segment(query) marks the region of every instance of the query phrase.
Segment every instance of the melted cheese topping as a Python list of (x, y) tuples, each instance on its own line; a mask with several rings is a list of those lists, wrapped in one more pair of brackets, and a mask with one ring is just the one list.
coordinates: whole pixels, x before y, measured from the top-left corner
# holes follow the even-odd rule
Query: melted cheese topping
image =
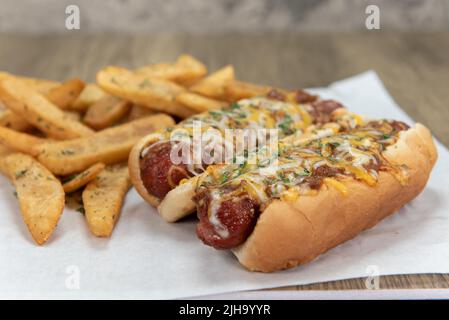
[(224, 133), (224, 129), (260, 128), (269, 129), (279, 128), (282, 135), (288, 134), (294, 132), (298, 129), (303, 129), (310, 125), (313, 120), (307, 110), (307, 106), (303, 105), (284, 102), (261, 97), (241, 100), (237, 103), (233, 103), (230, 107), (211, 111), (196, 115), (181, 122), (174, 128), (161, 131), (166, 140), (171, 138), (176, 131), (192, 134), (192, 128), (196, 122), (201, 122), (203, 132), (210, 128), (214, 128)]
[(347, 196), (348, 192), (347, 187), (342, 183), (335, 179), (331, 178), (325, 178), (324, 181), (326, 185), (336, 188), (339, 191), (345, 196)]
[[(253, 146), (245, 146), (244, 141), (244, 135), (237, 135), (232, 142), (226, 141), (225, 130), (230, 129), (278, 129), (278, 138), (282, 139), (286, 136), (295, 133), (299, 135), (312, 123), (312, 118), (308, 111), (309, 105), (304, 105), (270, 99), (263, 97), (254, 98), (241, 100), (237, 103), (233, 103), (230, 107), (218, 110), (214, 110), (193, 116), (181, 122), (174, 127), (159, 131), (155, 138), (156, 142), (142, 150), (141, 157), (145, 156), (150, 149), (156, 144), (171, 141), (185, 142), (192, 147), (192, 138), (200, 136), (201, 139), (210, 139), (207, 141), (202, 141), (204, 145), (215, 145), (214, 149), (219, 149), (214, 141), (212, 141), (214, 135), (219, 140), (223, 150), (229, 150), (243, 143), (245, 149), (253, 150)], [(195, 165), (187, 165), (190, 174), (197, 175), (203, 172), (204, 168), (199, 164)], [(267, 142), (261, 140), (257, 140), (256, 147)], [(208, 135), (203, 133), (211, 133)]]
[(226, 227), (222, 224), (217, 215), (219, 207), (221, 202), (219, 201), (220, 197), (220, 193), (216, 190), (212, 192), (211, 193), (211, 203), (208, 209), (208, 215), (210, 223), (212, 224), (214, 228), (217, 232), (222, 238), (226, 238), (229, 236), (229, 232)]
[[(260, 161), (251, 165), (230, 165), (218, 167), (212, 166), (207, 170), (215, 174), (207, 174), (203, 177), (199, 189), (204, 188), (211, 190), (219, 189), (223, 186), (230, 184), (241, 187), (230, 189), (235, 190), (228, 194), (223, 194), (212, 202), (220, 202), (227, 198), (242, 194), (242, 189), (260, 204), (264, 205), (272, 199), (278, 198), (287, 201), (294, 201), (303, 195), (308, 195), (316, 188), (314, 183), (324, 184), (340, 191), (343, 195), (347, 195), (348, 191), (343, 180), (349, 176), (361, 181), (371, 186), (377, 183), (380, 168), (390, 172), (402, 180), (406, 179), (403, 168), (394, 166), (386, 161), (382, 156), (382, 151), (397, 140), (398, 132), (385, 132), (386, 128), (393, 128), (382, 124), (389, 122), (383, 121), (380, 126), (374, 122), (368, 122), (351, 129), (351, 125), (357, 122), (358, 117), (346, 115), (339, 126), (343, 132), (335, 134), (333, 130), (330, 131), (326, 128), (314, 130), (314, 138), (310, 137), (298, 143), (292, 143), (291, 138), (287, 138), (279, 142), (280, 148), (279, 156), (276, 163)], [(214, 203), (213, 207), (219, 207), (218, 203)], [(285, 140), (289, 142), (284, 144)]]

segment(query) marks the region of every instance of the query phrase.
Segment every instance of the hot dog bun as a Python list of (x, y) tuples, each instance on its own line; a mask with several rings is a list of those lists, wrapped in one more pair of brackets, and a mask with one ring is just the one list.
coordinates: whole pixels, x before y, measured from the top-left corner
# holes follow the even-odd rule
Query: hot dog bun
[(424, 188), (437, 158), (437, 152), (431, 134), (427, 128), (420, 124), (416, 124), (413, 128), (400, 133), (399, 140), (384, 151), (384, 155), (391, 163), (408, 166), (408, 181), (403, 185), (389, 172), (380, 172), (377, 185), (373, 187), (351, 178), (341, 181), (346, 185), (348, 192), (346, 196), (336, 189), (323, 184), (317, 195), (311, 196), (303, 196), (292, 202), (277, 200), (270, 204), (261, 214), (252, 233), (244, 243), (233, 250), (240, 263), (248, 269), (254, 271), (270, 272), (282, 269), (291, 268), (312, 260), (319, 255), (336, 246), (354, 237), (362, 231), (372, 227), (382, 219), (395, 212), (418, 195)]
[(195, 190), (197, 179), (197, 177), (193, 177), (169, 192), (164, 199), (160, 199), (150, 194), (145, 187), (141, 178), (141, 173), (140, 162), (142, 151), (153, 143), (159, 140), (159, 135), (155, 133), (142, 138), (132, 149), (129, 156), (128, 163), (129, 171), (131, 180), (137, 191), (148, 203), (157, 208), (160, 215), (166, 222), (175, 222), (191, 213), (195, 210), (195, 204), (192, 200)]
[(161, 200), (159, 205), (157, 208), (160, 216), (167, 222), (175, 222), (181, 219), (195, 211), (196, 207), (195, 203), (192, 199), (195, 194), (196, 185), (198, 180), (198, 175), (189, 179), (184, 183), (178, 186), (169, 192), (163, 200)]
[(132, 184), (133, 184), (139, 194), (149, 203), (156, 208), (160, 204), (160, 199), (150, 194), (146, 189), (142, 181), (141, 176), (140, 162), (142, 151), (147, 147), (153, 143), (159, 140), (159, 133), (154, 133), (140, 139), (134, 146), (129, 154), (128, 163), (129, 172)]

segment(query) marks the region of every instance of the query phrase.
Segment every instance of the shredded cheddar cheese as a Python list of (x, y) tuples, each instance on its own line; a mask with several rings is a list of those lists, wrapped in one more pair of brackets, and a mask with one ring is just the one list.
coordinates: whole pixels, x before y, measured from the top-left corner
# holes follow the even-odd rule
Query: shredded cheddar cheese
[[(363, 119), (352, 114), (348, 114), (343, 117), (339, 117), (333, 125), (325, 125), (321, 128), (317, 127), (308, 133), (307, 139), (303, 137), (295, 138), (289, 137), (279, 141), (279, 154), (275, 161), (260, 160), (256, 165), (248, 166), (246, 171), (241, 171), (239, 166), (235, 165), (226, 166), (227, 173), (233, 178), (225, 182), (217, 180), (214, 174), (207, 175), (203, 179), (208, 181), (207, 187), (213, 190), (231, 184), (229, 197), (245, 194), (258, 201), (261, 205), (272, 199), (279, 199), (287, 201), (294, 201), (304, 195), (312, 195), (317, 193), (322, 184), (336, 189), (345, 196), (349, 194), (345, 182), (349, 176), (370, 186), (375, 186), (378, 180), (379, 170), (390, 171), (402, 184), (407, 178), (402, 167), (397, 167), (387, 161), (382, 157), (382, 153), (386, 146), (393, 143), (399, 135), (386, 121), (368, 122), (353, 127), (354, 123), (359, 123)], [(225, 196), (215, 201), (222, 201)], [(390, 139), (382, 139), (386, 135)]]
[(327, 185), (333, 187), (339, 191), (345, 196), (347, 196), (348, 192), (347, 188), (343, 183), (338, 181), (338, 180), (331, 178), (325, 178), (324, 181)]
[(298, 190), (293, 188), (290, 189), (286, 191), (287, 192), (282, 193), (281, 198), (283, 200), (291, 202), (295, 201), (299, 198), (300, 194)]

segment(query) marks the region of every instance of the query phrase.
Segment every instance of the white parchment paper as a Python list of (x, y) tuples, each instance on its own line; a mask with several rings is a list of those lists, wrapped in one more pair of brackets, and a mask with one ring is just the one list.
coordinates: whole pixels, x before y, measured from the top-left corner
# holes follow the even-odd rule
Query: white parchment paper
[[(140, 199), (134, 189), (128, 194), (121, 218), (111, 238), (107, 239), (96, 238), (89, 233), (82, 214), (73, 210), (66, 209), (52, 238), (45, 246), (40, 247), (34, 244), (22, 220), (12, 185), (4, 178), (0, 176), (0, 298), (177, 298), (309, 283), (375, 275), (418, 273), (448, 273), (449, 269), (449, 156), (447, 148), (438, 144), (439, 159), (427, 187), (420, 196), (397, 213), (354, 239), (337, 247), (311, 263), (294, 269), (270, 274), (250, 273), (243, 269), (231, 253), (215, 250), (202, 244), (196, 237), (194, 219), (175, 224), (166, 224), (156, 214), (154, 209)], [(384, 117), (413, 122), (393, 101), (374, 72), (368, 72), (333, 84), (327, 88), (313, 90), (325, 97), (336, 99), (343, 102), (350, 110), (375, 117)]]

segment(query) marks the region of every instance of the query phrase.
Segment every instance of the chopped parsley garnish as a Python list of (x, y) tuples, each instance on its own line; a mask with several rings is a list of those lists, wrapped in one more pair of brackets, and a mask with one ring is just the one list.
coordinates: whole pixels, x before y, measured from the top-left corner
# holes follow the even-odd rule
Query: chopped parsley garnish
[(233, 110), (240, 109), (240, 107), (241, 107), (238, 103), (234, 102), (230, 105), (230, 108)]
[(330, 142), (327, 144), (333, 147), (336, 148), (341, 145), (339, 144), (341, 143), (334, 141), (336, 142)]
[(113, 78), (112, 76), (111, 81), (111, 82), (117, 85), (119, 85), (119, 83), (114, 76)]
[(22, 170), (15, 173), (15, 178), (18, 179), (22, 177), (27, 173), (27, 169), (23, 170)]
[(60, 154), (61, 153), (63, 155), (72, 155), (76, 153), (72, 150), (67, 150), (67, 149), (65, 150), (61, 150)]
[(279, 179), (283, 181), (281, 182), (288, 183), (291, 181), (285, 176), (285, 174), (281, 172), (281, 173), (278, 174)]
[(209, 111), (209, 114), (216, 120), (220, 120), (222, 115), (220, 112), (213, 111)]
[(229, 171), (226, 171), (221, 175), (219, 183), (222, 184), (224, 183), (229, 179), (230, 173)]
[(247, 164), (247, 163), (246, 159), (244, 162), (239, 165), (238, 175), (242, 174), (246, 168)]
[(288, 134), (293, 130), (290, 128), (293, 122), (293, 120), (290, 115), (286, 114), (284, 117), (283, 121), (277, 126), (282, 130), (284, 134)]
[(71, 174), (73, 175), (66, 176), (61, 179), (61, 181), (63, 184), (68, 182), (74, 179), (77, 175), (78, 174)]
[(302, 176), (310, 176), (311, 174), (309, 170), (305, 168), (304, 167), (303, 172), (300, 172), (299, 175)]
[(150, 83), (149, 79), (147, 79), (143, 80), (139, 85), (139, 88), (144, 88), (149, 86), (150, 84)]

